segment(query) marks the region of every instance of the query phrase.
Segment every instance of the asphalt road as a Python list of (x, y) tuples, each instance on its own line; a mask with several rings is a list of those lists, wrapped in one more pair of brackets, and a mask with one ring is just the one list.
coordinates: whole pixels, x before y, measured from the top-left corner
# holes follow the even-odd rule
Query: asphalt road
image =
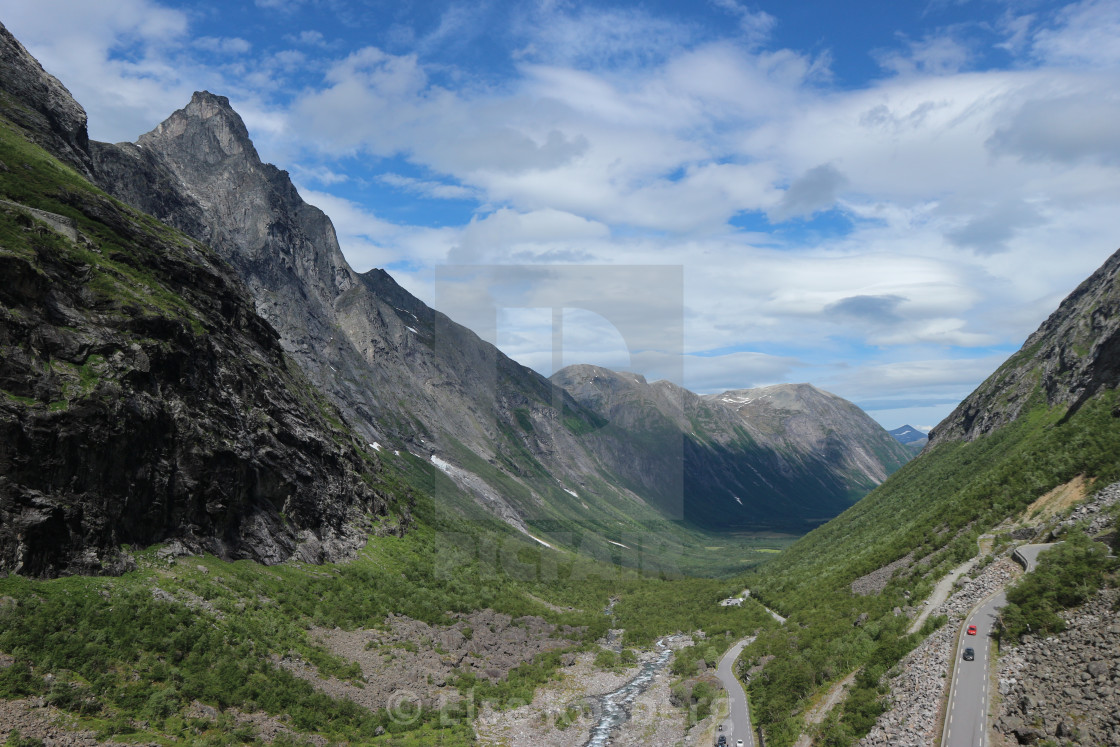
[(729, 716), (723, 723), (723, 732), (716, 732), (726, 735), (729, 746), (734, 747), (737, 740), (742, 739), (745, 747), (755, 747), (746, 695), (733, 670), (734, 663), (744, 647), (754, 641), (753, 636), (738, 642), (730, 648), (720, 660), (717, 669), (717, 676), (729, 694)]
[[(941, 744), (945, 747), (984, 747), (987, 743), (987, 719), (990, 700), (989, 691), (989, 669), (991, 653), (991, 639), (997, 620), (998, 610), (1006, 604), (1006, 594), (1001, 591), (986, 600), (964, 620), (958, 648), (948, 706), (944, 734)], [(976, 658), (972, 661), (963, 661), (962, 656), (966, 646), (974, 649)], [(977, 634), (971, 637), (965, 633), (969, 625), (977, 625)]]
[[(997, 622), (999, 609), (1006, 605), (1006, 593), (1002, 590), (982, 602), (963, 622), (959, 637), (959, 645), (951, 676), (953, 677), (947, 709), (941, 747), (985, 747), (988, 743), (988, 721), (991, 645), (992, 636)], [(1034, 569), (1039, 553), (1053, 546), (1049, 544), (1022, 545), (1017, 551), (1025, 559), (1028, 571)], [(964, 661), (962, 657), (966, 647), (975, 649), (974, 661)], [(969, 636), (966, 632), (969, 625), (977, 625), (977, 635)]]

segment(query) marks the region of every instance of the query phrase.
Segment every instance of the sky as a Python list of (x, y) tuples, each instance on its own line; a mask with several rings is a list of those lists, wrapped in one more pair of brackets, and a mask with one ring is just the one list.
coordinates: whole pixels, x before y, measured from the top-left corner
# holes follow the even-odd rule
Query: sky
[[(136, 140), (203, 89), (230, 97), (264, 159), (289, 171), (302, 196), (332, 217), (346, 258), (357, 271), (384, 267), (406, 288), (442, 310), (458, 310), (452, 279), (478, 265), (496, 286), (521, 284), (515, 295), (474, 288), (498, 303), (494, 340), (510, 356), (548, 376), (559, 365), (588, 362), (673, 380), (701, 393), (803, 380), (854, 401), (886, 427), (932, 427), (997, 367), (1120, 242), (1120, 0), (1066, 3), (996, 0), (740, 2), (736, 0), (623, 2), (338, 0), (172, 1), (0, 0), (0, 19), (87, 109), (91, 138), (112, 142)], [(629, 334), (635, 319), (648, 321), (645, 334)]]

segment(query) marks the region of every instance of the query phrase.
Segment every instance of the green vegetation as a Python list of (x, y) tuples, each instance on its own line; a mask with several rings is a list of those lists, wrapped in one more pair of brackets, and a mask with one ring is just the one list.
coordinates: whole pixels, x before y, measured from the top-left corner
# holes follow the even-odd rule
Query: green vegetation
[(1118, 566), (1117, 559), (1108, 555), (1108, 547), (1092, 540), (1080, 530), (1069, 532), (1062, 543), (1039, 555), (1037, 568), (1025, 576), (1007, 591), (1008, 604), (1001, 612), (1001, 634), (1014, 640), (1027, 633), (1042, 635), (1064, 630), (1066, 624), (1057, 612), (1082, 604), (1092, 597), (1109, 579)]
[[(1071, 414), (1036, 403), (1016, 421), (975, 442), (944, 444), (906, 465), (875, 491), (836, 519), (810, 533), (746, 580), (755, 596), (790, 619), (788, 625), (764, 632), (743, 656), (748, 664), (767, 654), (776, 657), (749, 685), (753, 710), (771, 745), (791, 745), (803, 727), (800, 713), (822, 689), (851, 672), (863, 668), (852, 696), (841, 712), (822, 724), (821, 738), (828, 744), (849, 745), (870, 727), (878, 703), (877, 678), (919, 641), (905, 635), (908, 618), (894, 616), (893, 609), (927, 596), (937, 578), (977, 553), (977, 537), (1010, 516), (1015, 516), (1048, 491), (1082, 474), (1102, 485), (1120, 479), (1120, 419), (1112, 416), (1118, 393), (1109, 390)], [(850, 582), (912, 552), (925, 563), (913, 565), (890, 581), (881, 594), (858, 598), (849, 591)], [(856, 624), (863, 612), (867, 622)]]
[(194, 335), (206, 332), (196, 312), (175, 287), (152, 271), (161, 244), (190, 245), (198, 255), (216, 260), (209, 249), (194, 243), (154, 219), (124, 206), (84, 180), (81, 176), (26, 139), (14, 125), (0, 117), (0, 161), (13, 166), (0, 172), (0, 198), (73, 219), (83, 238), (77, 242), (70, 241), (34, 217), (15, 208), (0, 205), (0, 251), (34, 259), (37, 252), (49, 252), (77, 265), (90, 267), (87, 287), (118, 313), (130, 316), (153, 315), (184, 322)]
[[(658, 636), (705, 626), (716, 632), (702, 652), (713, 661), (732, 640), (773, 623), (757, 605), (721, 609), (717, 601), (742, 586), (717, 579), (662, 579), (571, 553), (548, 550), (490, 517), (449, 483), (438, 483), (439, 507), (426, 491), (413, 506), (414, 527), (404, 537), (374, 537), (354, 561), (313, 567), (295, 562), (267, 568), (249, 561), (228, 562), (210, 557), (165, 561), (152, 547), (137, 556), (141, 569), (119, 578), (72, 577), (43, 582), (12, 576), (0, 580), (0, 598), (10, 598), (0, 610), (0, 650), (16, 658), (16, 664), (0, 670), (0, 697), (42, 696), (105, 738), (126, 734), (128, 739), (231, 743), (253, 738), (251, 730), (230, 720), (226, 708), (282, 715), (299, 733), (323, 735), (333, 740), (391, 744), (470, 744), (469, 705), (486, 700), (503, 709), (530, 701), (536, 688), (555, 677), (563, 650), (551, 651), (512, 669), (506, 679), (490, 682), (461, 669), (451, 680), (471, 700), (443, 711), (424, 710), (406, 723), (387, 710), (372, 712), (345, 700), (328, 697), (274, 663), (277, 657), (296, 656), (324, 675), (363, 686), (363, 675), (355, 664), (338, 658), (314, 642), (309, 628), (377, 628), (390, 612), (437, 625), (452, 625), (455, 613), (490, 608), (513, 616), (537, 615), (568, 628), (578, 647), (590, 646), (611, 627), (627, 627), (627, 647), (620, 656), (605, 651), (600, 664), (623, 668), (637, 661), (632, 647), (650, 648)], [(447, 477), (406, 453), (385, 467), (384, 480), (407, 489)], [(198, 719), (188, 716), (194, 700), (220, 709), (219, 719)], [(559, 613), (540, 604), (539, 598), (571, 610)], [(602, 613), (611, 598), (620, 598), (610, 617)]]

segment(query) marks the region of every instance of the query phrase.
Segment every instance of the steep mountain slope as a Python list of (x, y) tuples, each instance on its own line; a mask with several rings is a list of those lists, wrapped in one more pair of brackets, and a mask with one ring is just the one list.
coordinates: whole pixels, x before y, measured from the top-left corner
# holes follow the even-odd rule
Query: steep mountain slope
[(904, 463), (911, 454), (853, 404), (806, 384), (778, 386), (700, 396), (662, 380), (649, 385), (643, 376), (579, 364), (558, 371), (551, 379), (608, 423), (587, 436), (612, 467), (644, 494), (651, 494), (668, 503), (683, 488), (685, 518), (697, 524), (714, 529), (805, 531), (847, 507)]
[(958, 440), (976, 440), (1023, 416), (1035, 405), (1043, 404), (1051, 408), (1062, 407), (1070, 417), (1087, 402), (1104, 392), (1115, 389), (1120, 381), (1120, 292), (1115, 277), (1120, 269), (1120, 256), (1114, 254), (1062, 302), (1059, 307), (1026, 341), (1020, 350), (1012, 356), (929, 434), (931, 446)]
[[(321, 211), (303, 202), (285, 173), (260, 161), (243, 123), (225, 98), (202, 92), (136, 144), (91, 145), (100, 183), (116, 196), (214, 246), (240, 273), (256, 297), (258, 310), (280, 331), (282, 343), (312, 379), (372, 441), (405, 449), (442, 466), (451, 478), (495, 513), (528, 533), (528, 524), (555, 522), (566, 514), (599, 520), (615, 513), (650, 520), (660, 518), (626, 490), (618, 488), (580, 444), (576, 433), (590, 416), (538, 374), (513, 362), (474, 334), (408, 294), (381, 270), (355, 274), (342, 255), (329, 220)], [(565, 487), (587, 493), (573, 512)], [(552, 405), (559, 400), (570, 412), (564, 419)]]
[[(803, 626), (795, 646), (787, 632), (762, 643), (754, 655), (785, 650), (752, 685), (752, 696), (769, 723), (767, 743), (792, 744), (801, 728), (797, 715), (819, 687), (864, 664), (883, 672), (916, 642), (905, 634), (906, 618), (893, 613), (928, 595), (935, 581), (951, 568), (976, 555), (979, 536), (1004, 524), (996, 541), (1011, 542), (1010, 529), (1040, 512), (1027, 508), (1060, 485), (1070, 488), (1053, 494), (1081, 495), (1120, 479), (1120, 395), (1120, 360), (1115, 355), (1120, 251), (1074, 291), (1024, 345), (937, 428), (926, 450), (849, 510), (797, 541), (749, 583), (755, 594)], [(869, 729), (876, 713), (877, 676), (863, 683), (863, 692), (845, 716), (848, 730)], [(882, 574), (879, 593), (853, 597), (851, 582), (875, 572)]]
[(0, 341), (0, 569), (38, 576), (119, 570), (128, 565), (120, 546), (178, 539), (189, 548), (274, 563), (296, 554), (313, 561), (343, 556), (365, 540), (351, 525), (364, 516), (384, 515), (396, 502), (377, 488), (378, 459), (356, 447), (352, 434), (286, 357), (272, 328), (254, 312), (253, 301), (230, 268), (207, 248), (108, 197), (34, 143), (51, 145), (80, 166), (87, 162), (84, 113), (60, 83), (46, 75), (1, 27), (4, 67), (0, 91)]
[[(781, 569), (800, 564), (860, 575), (915, 550), (919, 552), (936, 550), (955, 537), (954, 545), (967, 551), (971, 538), (957, 533), (964, 528), (973, 536), (1014, 514), (1045, 492), (1080, 475), (1089, 481), (1110, 481), (1120, 475), (1120, 464), (1112, 447), (1120, 438), (1120, 410), (1116, 409), (1120, 359), (1111, 353), (1117, 343), (1120, 255), (1118, 251), (1070, 295), (1017, 352), (931, 432), (931, 442), (920, 455), (847, 512), (805, 538), (773, 567), (778, 579)], [(841, 555), (850, 562), (836, 564)]]

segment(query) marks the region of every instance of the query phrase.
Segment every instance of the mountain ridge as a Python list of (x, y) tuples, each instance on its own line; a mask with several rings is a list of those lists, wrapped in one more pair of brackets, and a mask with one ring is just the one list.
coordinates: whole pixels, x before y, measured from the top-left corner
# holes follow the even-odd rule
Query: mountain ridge
[[(542, 528), (574, 516), (596, 525), (603, 513), (681, 519), (680, 479), (654, 484), (624, 466), (619, 454), (637, 455), (642, 448), (615, 439), (607, 450), (595, 435), (602, 425), (595, 414), (547, 379), (517, 363), (467, 329), (405, 292), (383, 269), (356, 274), (345, 261), (327, 216), (302, 201), (284, 171), (260, 162), (242, 122), (225, 97), (198, 91), (189, 104), (132, 144), (91, 146), (104, 189), (212, 245), (239, 270), (257, 299), (258, 310), (280, 331), (282, 342), (310, 376), (372, 441), (397, 444), (419, 455), (454, 466), (448, 476), (523, 531), (536, 519)], [(679, 462), (682, 444), (650, 443), (656, 452), (640, 454), (642, 463)], [(818, 510), (815, 515), (823, 519), (841, 507)]]
[[(96, 190), (77, 166), (93, 162), (73, 155), (84, 140), (85, 114), (59, 82), (42, 72), (18, 42), (0, 26), (4, 76), (0, 84), (0, 194), (0, 262), (5, 280), (0, 296), (0, 568), (34, 576), (123, 571), (131, 565), (126, 546), (174, 540), (187, 549), (275, 564), (294, 556), (316, 562), (350, 555), (369, 531), (397, 531), (408, 523), (408, 503), (379, 484), (377, 458), (362, 450), (333, 407), (322, 401), (283, 351), (275, 330), (255, 313), (253, 301), (232, 269), (209, 249)], [(19, 96), (45, 96), (42, 86), (52, 87), (47, 102), (71, 102), (52, 120)], [(66, 166), (35, 143), (59, 148)]]
[(1120, 284), (1117, 279), (1120, 268), (1120, 253), (1114, 253), (1091, 275), (1074, 289), (1015, 353), (929, 433), (929, 448), (955, 440), (971, 441), (994, 432), (1020, 417), (1035, 402), (1066, 408), (1067, 416), (1072, 415), (1087, 401), (1102, 391), (1115, 388), (1120, 382)]
[[(912, 454), (893, 440), (877, 423), (849, 401), (806, 384), (786, 384), (700, 396), (668, 381), (647, 382), (643, 376), (580, 363), (557, 371), (551, 378), (609, 425), (587, 436), (604, 442), (603, 452), (611, 456), (614, 469), (653, 493), (659, 485), (680, 485), (686, 496), (705, 500), (684, 502), (684, 517), (706, 527), (803, 531), (847, 507), (909, 459)], [(643, 459), (626, 445), (638, 438), (645, 444), (658, 444), (660, 452), (680, 454), (680, 461)]]

